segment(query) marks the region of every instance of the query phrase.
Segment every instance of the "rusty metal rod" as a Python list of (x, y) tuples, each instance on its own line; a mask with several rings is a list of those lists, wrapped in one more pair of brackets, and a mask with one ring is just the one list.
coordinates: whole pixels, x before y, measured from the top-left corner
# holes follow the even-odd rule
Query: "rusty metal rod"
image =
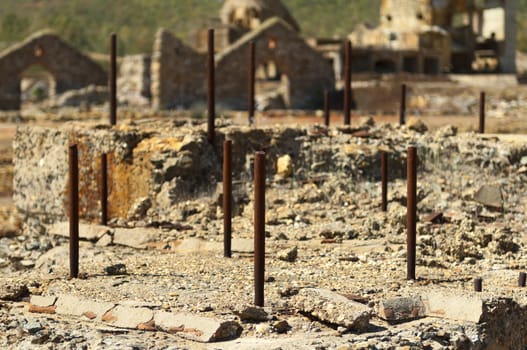
[(214, 29), (209, 29), (208, 32), (208, 124), (207, 137), (210, 144), (214, 145), (215, 135), (215, 70), (214, 61), (215, 51), (214, 44)]
[(417, 176), (416, 172), (417, 170), (417, 156), (416, 147), (411, 146), (407, 150), (407, 280), (415, 280), (416, 258), (416, 205), (417, 203), (416, 198)]
[(78, 162), (78, 149), (76, 144), (69, 146), (69, 246), (70, 268), (70, 278), (77, 278), (79, 269), (79, 205)]
[(480, 95), (480, 100), (479, 119), (479, 133), (481, 133), (481, 134), (485, 133), (485, 92), (481, 92)]
[(403, 83), (401, 86), (401, 92), (400, 111), (400, 125), (404, 125), (406, 121), (406, 96), (407, 88), (406, 84)]
[(105, 153), (101, 155), (101, 171), (100, 184), (101, 206), (101, 225), (107, 225), (108, 221), (108, 190), (107, 167), (107, 154)]
[(351, 111), (350, 113), (351, 105), (351, 41), (347, 39), (345, 46), (345, 65), (344, 70), (345, 68), (344, 74), (345, 72), (344, 81), (344, 125), (351, 125)]
[(249, 54), (249, 61), (248, 84), (248, 111), (249, 125), (253, 125), (255, 116), (255, 84), (255, 43), (250, 41)]
[(117, 38), (116, 33), (111, 33), (110, 38), (110, 73), (109, 82), (110, 104), (110, 125), (116, 125), (117, 115), (117, 100), (116, 93), (117, 85), (116, 80), (117, 72), (116, 57), (117, 45), (116, 41)]
[(224, 256), (230, 258), (231, 256), (231, 246), (232, 224), (232, 172), (231, 168), (232, 162), (232, 140), (224, 140), (223, 177), (223, 202), (224, 224)]
[(382, 211), (386, 212), (387, 210), (387, 196), (388, 174), (388, 160), (387, 153), (383, 151), (381, 153), (381, 177), (382, 199)]
[(518, 286), (521, 287), (525, 287), (526, 283), (526, 279), (527, 275), (525, 272), (521, 272), (519, 273)]
[(474, 291), (477, 292), (481, 292), (482, 290), (482, 278), (479, 277), (474, 279)]
[(329, 93), (326, 89), (324, 92), (324, 125), (327, 127), (331, 126), (330, 125), (330, 106)]
[(265, 166), (266, 156), (264, 152), (256, 152), (254, 162), (254, 246), (254, 254), (255, 304), (257, 306), (264, 307), (264, 287), (265, 265), (265, 181)]

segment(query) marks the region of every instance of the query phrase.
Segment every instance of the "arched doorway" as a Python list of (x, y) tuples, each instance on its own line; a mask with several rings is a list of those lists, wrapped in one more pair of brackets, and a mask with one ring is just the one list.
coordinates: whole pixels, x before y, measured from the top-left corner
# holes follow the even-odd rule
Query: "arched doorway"
[(20, 99), (22, 107), (27, 104), (39, 103), (51, 97), (55, 96), (56, 88), (55, 79), (49, 71), (48, 71), (42, 66), (37, 63), (26, 68), (23, 72), (19, 74), (20, 88)]
[(268, 61), (258, 66), (255, 71), (255, 97), (258, 110), (281, 109), (288, 108), (290, 107), (290, 89), (289, 78), (282, 72), (274, 61)]

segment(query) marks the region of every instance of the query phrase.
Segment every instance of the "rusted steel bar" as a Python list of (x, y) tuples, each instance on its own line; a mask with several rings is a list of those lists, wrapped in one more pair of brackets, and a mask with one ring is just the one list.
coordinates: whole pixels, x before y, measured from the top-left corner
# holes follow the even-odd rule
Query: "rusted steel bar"
[(248, 76), (249, 74), (248, 81), (248, 112), (249, 124), (253, 126), (255, 115), (254, 116), (255, 110), (255, 43), (251, 41), (249, 49), (249, 69)]
[(327, 127), (329, 127), (330, 123), (330, 106), (329, 93), (326, 89), (326, 91), (324, 91), (324, 125)]
[(406, 121), (406, 96), (407, 88), (406, 84), (403, 83), (401, 86), (401, 92), (400, 111), (400, 125), (404, 125)]
[(209, 29), (208, 32), (208, 126), (207, 137), (210, 144), (214, 145), (215, 135), (215, 73), (214, 58), (215, 54), (214, 41), (214, 29)]
[(224, 140), (224, 149), (223, 156), (224, 154), (223, 165), (223, 202), (224, 224), (224, 256), (231, 258), (231, 245), (232, 223), (232, 172), (231, 168), (232, 162), (232, 140)]
[(483, 134), (484, 132), (485, 134), (485, 98), (486, 100), (485, 92), (481, 92), (480, 95), (480, 100), (479, 119), (479, 133)]
[(345, 65), (344, 70), (345, 68), (344, 85), (344, 125), (350, 125), (351, 123), (351, 64), (351, 41), (347, 39), (345, 46)]
[(117, 115), (117, 100), (116, 93), (117, 85), (116, 80), (117, 72), (116, 57), (117, 45), (116, 41), (117, 38), (116, 33), (111, 33), (110, 38), (110, 75), (109, 79), (110, 105), (110, 125), (116, 125)]
[(70, 270), (70, 278), (77, 278), (79, 269), (79, 204), (78, 181), (78, 152), (77, 145), (69, 145), (69, 230)]
[(526, 283), (526, 279), (527, 275), (525, 272), (520, 272), (518, 282), (518, 286), (521, 287), (525, 287)]
[(108, 203), (108, 190), (107, 167), (107, 154), (105, 153), (101, 155), (101, 175), (100, 179), (101, 211), (101, 225), (107, 225), (108, 221), (108, 211), (107, 207)]
[(481, 292), (482, 290), (482, 278), (479, 277), (474, 279), (474, 291), (477, 292)]
[(383, 151), (381, 153), (381, 177), (382, 199), (382, 211), (386, 212), (387, 210), (387, 195), (388, 173), (388, 160), (387, 153)]
[(255, 290), (255, 305), (263, 307), (264, 305), (264, 286), (265, 264), (265, 162), (266, 156), (264, 152), (255, 152), (254, 169), (254, 251), (254, 268)]
[(416, 147), (411, 146), (407, 150), (407, 280), (415, 280), (416, 256), (416, 197), (417, 177), (416, 173), (417, 169), (417, 156)]

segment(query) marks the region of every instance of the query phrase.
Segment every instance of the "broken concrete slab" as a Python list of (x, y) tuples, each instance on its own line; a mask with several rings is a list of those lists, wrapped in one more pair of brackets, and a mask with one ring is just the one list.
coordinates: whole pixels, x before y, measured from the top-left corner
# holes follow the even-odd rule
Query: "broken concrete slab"
[(391, 323), (395, 323), (409, 321), (413, 320), (417, 318), (426, 316), (426, 310), (423, 302), (420, 296), (413, 297), (398, 297), (382, 300), (379, 305), (379, 309), (378, 313), (379, 317)]
[(303, 313), (308, 314), (324, 322), (343, 327), (349, 330), (361, 331), (366, 330), (369, 326), (369, 322), (371, 315), (371, 310), (367, 306), (351, 300), (339, 294), (326, 289), (310, 288), (302, 288), (299, 292), (292, 300), (293, 306)]
[[(106, 226), (93, 224), (79, 223), (79, 238), (85, 240), (92, 241), (94, 242), (98, 240), (106, 234), (111, 234), (112, 229)], [(57, 222), (48, 227), (48, 231), (50, 235), (66, 237), (69, 237), (69, 222)]]
[(56, 297), (52, 296), (42, 296), (34, 295), (30, 297), (30, 302), (28, 306), (28, 312), (33, 313), (51, 314), (55, 314), (56, 306), (54, 305), (57, 299)]
[(435, 292), (430, 292), (422, 295), (422, 300), (426, 309), (426, 315), (431, 316), (444, 318), (461, 321), (465, 321), (477, 323), (481, 320), (484, 311), (483, 304), (483, 299), (479, 296), (471, 295), (461, 292), (447, 292), (437, 291)]
[(30, 304), (37, 306), (43, 307), (47, 307), (52, 306), (54, 305), (57, 299), (57, 297), (53, 296), (46, 296), (32, 295), (30, 298)]
[(146, 308), (139, 308), (117, 305), (116, 307), (106, 312), (102, 317), (102, 321), (106, 323), (119, 328), (138, 329), (139, 326), (143, 324), (148, 324), (152, 320), (154, 316), (154, 312), (150, 309)]
[(114, 233), (113, 243), (139, 249), (143, 249), (146, 248), (147, 244), (159, 240), (161, 233), (159, 230), (148, 228), (115, 228)]
[(224, 321), (206, 317), (198, 316), (186, 313), (172, 313), (160, 311), (154, 313), (154, 320), (156, 327), (168, 332), (182, 337), (191, 340), (202, 342), (209, 342), (233, 339), (237, 337), (241, 334), (242, 328), (236, 321)]
[(87, 317), (89, 319), (94, 319), (97, 321), (101, 321), (104, 315), (116, 305), (108, 302), (98, 302), (81, 298), (71, 295), (59, 295), (55, 304), (56, 308), (55, 310), (57, 314), (82, 317), (81, 316)]
[(483, 185), (475, 192), (474, 197), (475, 201), (484, 205), (490, 207), (497, 209), (502, 209), (503, 205), (503, 197), (502, 192), (500, 186), (496, 185)]

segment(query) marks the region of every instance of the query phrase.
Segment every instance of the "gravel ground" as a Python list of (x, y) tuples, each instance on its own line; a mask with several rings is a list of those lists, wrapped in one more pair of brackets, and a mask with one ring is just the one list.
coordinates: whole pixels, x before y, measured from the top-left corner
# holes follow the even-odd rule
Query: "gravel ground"
[[(365, 146), (387, 145), (394, 152), (403, 152), (409, 143), (426, 144), (431, 152), (419, 152), (421, 162), (418, 176), (417, 281), (406, 281), (406, 181), (393, 174), (389, 187), (389, 206), (387, 214), (380, 211), (380, 183), (372, 176), (350, 176), (347, 170), (311, 179), (269, 177), (266, 196), (267, 217), (265, 305), (272, 319), (258, 323), (242, 322), (243, 332), (237, 340), (202, 345), (166, 333), (121, 330), (61, 316), (30, 314), (25, 309), (28, 295), (56, 295), (64, 293), (101, 301), (117, 302), (124, 300), (140, 301), (162, 310), (237, 319), (237, 309), (253, 303), (253, 263), (251, 251), (235, 252), (232, 259), (224, 258), (222, 250), (222, 214), (217, 194), (178, 204), (173, 213), (192, 208), (179, 229), (160, 230), (159, 242), (146, 249), (135, 249), (117, 245), (101, 246), (89, 241), (81, 244), (80, 279), (67, 279), (67, 239), (15, 228), (20, 225), (8, 210), (2, 219), (16, 227), (3, 233), (0, 242), (0, 284), (5, 287), (23, 284), (29, 291), (9, 301), (5, 296), (0, 308), (0, 347), (14, 349), (180, 349), (455, 349), (484, 349), (485, 342), (477, 325), (431, 317), (392, 326), (374, 315), (367, 332), (357, 334), (302, 314), (292, 306), (292, 297), (303, 287), (314, 287), (330, 289), (367, 305), (375, 312), (381, 300), (391, 297), (416, 295), (428, 290), (457, 290), (472, 295), (474, 277), (483, 277), (484, 296), (510, 297), (525, 306), (525, 292), (517, 287), (518, 272), (527, 269), (526, 244), (527, 143), (520, 137), (515, 142), (521, 144), (510, 152), (510, 143), (472, 134), (456, 135), (449, 127), (433, 133), (416, 133), (384, 126), (370, 132), (383, 132), (383, 138), (364, 139)], [(252, 183), (242, 182), (235, 185), (235, 192), (244, 199), (232, 223), (234, 240), (253, 239)], [(494, 208), (474, 200), (479, 189), (485, 185), (500, 189), (502, 208)], [(126, 265), (126, 275), (109, 275), (104, 268), (119, 263)], [(285, 333), (279, 333), (275, 325), (284, 319), (290, 327)], [(297, 258), (285, 258), (296, 246)], [(429, 222), (432, 211), (443, 215)], [(185, 242), (194, 242), (193, 248), (186, 248)]]

